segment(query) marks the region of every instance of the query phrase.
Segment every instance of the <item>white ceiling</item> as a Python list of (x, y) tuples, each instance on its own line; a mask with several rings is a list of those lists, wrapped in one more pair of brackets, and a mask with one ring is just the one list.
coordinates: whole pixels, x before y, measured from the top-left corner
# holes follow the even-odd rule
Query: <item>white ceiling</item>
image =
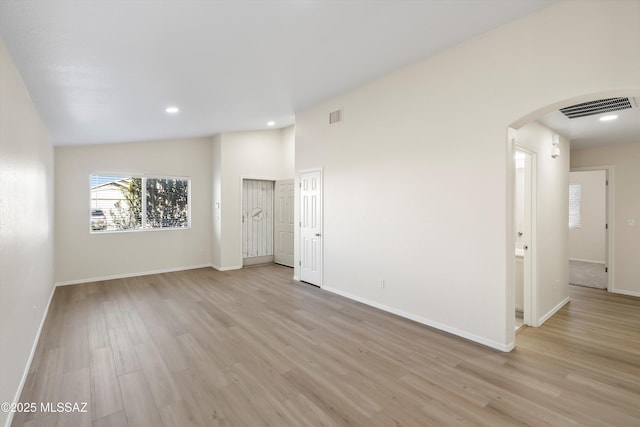
[[(242, 0), (148, 0), (126, 1), (100, 0), (0, 0), (0, 32), (56, 145), (99, 143), (210, 135), (220, 132), (266, 128), (266, 121), (274, 120), (278, 128), (294, 123), (294, 114), (330, 97), (544, 7), (557, 0), (379, 0), (375, 1), (331, 0), (250, 1)], [(180, 106), (180, 113), (171, 117), (163, 111), (170, 105)]]
[[(633, 108), (579, 118), (569, 119), (559, 111), (554, 111), (543, 116), (538, 121), (549, 128), (570, 139), (572, 150), (605, 145), (632, 143), (640, 143), (640, 106), (638, 98), (629, 97)], [(600, 117), (611, 114), (618, 115), (617, 119), (613, 121), (599, 121)]]

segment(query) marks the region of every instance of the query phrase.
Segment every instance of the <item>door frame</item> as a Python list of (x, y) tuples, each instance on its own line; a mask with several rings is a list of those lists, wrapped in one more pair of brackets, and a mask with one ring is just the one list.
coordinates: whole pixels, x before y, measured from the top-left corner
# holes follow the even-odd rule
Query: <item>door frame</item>
[(505, 314), (505, 336), (512, 341), (507, 346), (507, 352), (515, 347), (515, 338), (516, 334), (515, 327), (515, 266), (516, 262), (515, 255), (516, 239), (515, 198), (515, 180), (516, 176), (515, 157), (516, 150), (529, 153), (531, 162), (531, 212), (529, 262), (529, 267), (525, 272), (523, 298), (524, 324), (535, 327), (539, 326), (539, 320), (537, 314), (537, 152), (517, 144), (517, 130), (508, 126), (507, 131), (506, 167), (507, 172), (506, 193), (506, 230), (505, 271), (506, 275), (505, 304), (506, 309)]
[[(239, 211), (240, 215), (239, 222), (239, 227), (240, 233), (239, 258), (243, 269), (243, 263), (244, 261), (242, 248), (243, 230), (242, 216), (243, 208), (243, 201), (244, 191), (243, 184), (244, 180), (249, 180), (270, 181), (274, 182), (274, 187), (277, 180), (277, 178), (261, 176), (255, 176), (251, 175), (247, 176), (241, 175), (239, 181), (239, 195), (240, 195), (238, 203), (239, 203)], [(272, 231), (273, 233), (273, 226)]]
[(613, 219), (615, 218), (614, 213), (614, 165), (606, 165), (604, 166), (593, 166), (570, 168), (570, 172), (593, 171), (605, 171), (607, 184), (605, 187), (606, 200), (605, 205), (605, 220), (607, 225), (605, 242), (607, 277), (607, 292), (615, 292), (614, 270), (614, 241), (615, 233), (614, 229), (615, 225)]
[(294, 213), (294, 228), (294, 275), (293, 279), (297, 281), (301, 281), (301, 235), (301, 198), (300, 194), (301, 186), (301, 175), (305, 173), (316, 172), (320, 172), (320, 228), (323, 240), (320, 255), (320, 282), (318, 286), (324, 288), (324, 251), (325, 247), (324, 242), (324, 167), (316, 167), (314, 168), (307, 168), (296, 171), (294, 186), (294, 202), (295, 206)]
[[(514, 142), (513, 152), (520, 151), (529, 156), (529, 170), (525, 167), (525, 192), (527, 187), (526, 182), (530, 181), (529, 190), (529, 211), (530, 222), (528, 231), (530, 236), (529, 241), (530, 248), (524, 252), (523, 260), (524, 274), (523, 305), (523, 321), (525, 325), (536, 327), (540, 326), (537, 311), (537, 172), (537, 153), (531, 150), (521, 146)], [(517, 231), (515, 228), (515, 217), (513, 223), (513, 232), (514, 243)], [(513, 165), (515, 183), (515, 161)], [(513, 199), (515, 202), (515, 187), (513, 193)], [(515, 242), (514, 244), (513, 253), (515, 257)], [(515, 276), (513, 286), (515, 287)], [(513, 311), (515, 314), (515, 305)]]

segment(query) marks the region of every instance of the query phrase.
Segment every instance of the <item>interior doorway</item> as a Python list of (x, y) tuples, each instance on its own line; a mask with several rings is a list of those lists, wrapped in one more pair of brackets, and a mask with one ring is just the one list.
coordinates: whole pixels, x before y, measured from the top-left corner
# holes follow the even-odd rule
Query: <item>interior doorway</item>
[(536, 321), (535, 299), (536, 293), (535, 257), (536, 197), (536, 181), (535, 176), (536, 154), (519, 146), (514, 145), (514, 211), (513, 215), (514, 221), (515, 251), (514, 255), (515, 271), (514, 289), (515, 327), (516, 332), (526, 325), (531, 326), (537, 326)]
[(274, 181), (263, 180), (243, 179), (242, 186), (242, 250), (243, 266), (270, 263), (274, 262), (273, 230), (274, 222)]
[(569, 284), (605, 289), (609, 289), (610, 265), (609, 237), (610, 225), (608, 210), (609, 190), (609, 170), (605, 168), (582, 168), (571, 170), (569, 182)]

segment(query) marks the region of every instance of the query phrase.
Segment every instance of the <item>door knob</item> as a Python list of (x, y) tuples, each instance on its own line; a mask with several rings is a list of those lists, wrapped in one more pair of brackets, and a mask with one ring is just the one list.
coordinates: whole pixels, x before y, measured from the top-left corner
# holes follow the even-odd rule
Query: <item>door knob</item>
[(524, 250), (528, 250), (528, 245), (524, 245), (523, 248)]
[(316, 237), (320, 237), (322, 235), (320, 233), (316, 233), (315, 235)]

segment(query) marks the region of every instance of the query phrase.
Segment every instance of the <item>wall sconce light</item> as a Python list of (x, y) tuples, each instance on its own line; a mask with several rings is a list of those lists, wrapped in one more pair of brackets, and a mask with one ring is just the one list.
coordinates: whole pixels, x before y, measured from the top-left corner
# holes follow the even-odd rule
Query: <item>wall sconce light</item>
[(560, 155), (560, 150), (559, 143), (560, 145), (559, 135), (557, 134), (553, 134), (552, 142), (552, 146), (551, 157), (555, 159), (559, 157)]

